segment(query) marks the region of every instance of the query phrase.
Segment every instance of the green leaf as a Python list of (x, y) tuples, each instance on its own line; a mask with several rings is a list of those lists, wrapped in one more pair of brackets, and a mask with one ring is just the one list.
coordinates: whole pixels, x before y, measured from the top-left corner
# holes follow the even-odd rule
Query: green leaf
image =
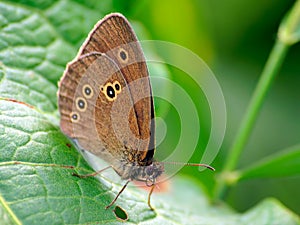
[(300, 146), (295, 146), (288, 149), (282, 151), (277, 154), (268, 157), (243, 170), (239, 172), (239, 179), (259, 178), (282, 177), (290, 176), (299, 175), (300, 171)]
[[(95, 179), (87, 180), (81, 180), (72, 176), (73, 167), (77, 167), (84, 172), (92, 172), (83, 159), (73, 147), (69, 147), (69, 142), (61, 133), (57, 127), (52, 125), (46, 118), (33, 108), (21, 103), (9, 100), (0, 100), (0, 135), (1, 139), (0, 166), (0, 175), (1, 179), (0, 186), (2, 201), (7, 207), (2, 208), (7, 211), (6, 215), (16, 218), (26, 224), (47, 224), (56, 223), (60, 224), (71, 223), (82, 223), (96, 219), (100, 219), (98, 214), (89, 214), (89, 210), (99, 208), (104, 209), (105, 204), (111, 200), (109, 195), (101, 195), (106, 192), (103, 187), (104, 185)], [(114, 218), (113, 213), (109, 212), (101, 216), (102, 221), (106, 221)]]
[[(102, 11), (96, 11), (90, 8), (83, 4), (79, 4), (75, 1), (59, 1), (50, 8), (45, 11), (45, 14), (62, 37), (67, 41), (75, 44), (77, 48), (81, 45), (86, 36), (93, 27), (96, 22), (106, 14)], [(66, 13), (62, 13), (62, 9), (64, 9)]]
[(251, 209), (239, 218), (240, 222), (236, 224), (290, 224), (299, 224), (300, 222), (299, 217), (291, 212), (282, 205), (278, 200), (271, 198), (265, 200), (255, 207)]
[(0, 3), (1, 18), (0, 33), (0, 61), (2, 62), (0, 66), (0, 96), (13, 99), (17, 99), (39, 108), (45, 112), (52, 113), (57, 110), (57, 101), (56, 97), (57, 83), (64, 69), (67, 62), (76, 54), (76, 50), (69, 44), (62, 39), (55, 30), (40, 13), (33, 10), (4, 3)]
[[(92, 171), (82, 158), (61, 133), (57, 127), (52, 125), (42, 114), (35, 109), (25, 104), (16, 101), (1, 99), (0, 104), (0, 136), (1, 140), (0, 163), (0, 198), (1, 202), (0, 211), (3, 215), (3, 224), (56, 224), (118, 223), (112, 209), (104, 210), (106, 206), (118, 192), (121, 188), (121, 183), (114, 183), (104, 174), (100, 176), (100, 182), (94, 177), (83, 179), (72, 176), (74, 169), (81, 174), (88, 173)], [(149, 210), (146, 200), (146, 194), (133, 187), (128, 187), (117, 201), (127, 213), (129, 218), (129, 223), (139, 223), (144, 221), (155, 224), (159, 223), (166, 224), (195, 224), (202, 220), (204, 224), (214, 224), (218, 222), (222, 224), (246, 224), (250, 221), (258, 221), (254, 224), (262, 224), (262, 220), (266, 224), (299, 224), (298, 218), (274, 200), (267, 200), (248, 212), (242, 215), (237, 214), (223, 205), (216, 207), (210, 205), (206, 197), (197, 184), (186, 178), (182, 179), (172, 179), (172, 188), (170, 192), (162, 194), (154, 194), (152, 200), (155, 211)]]

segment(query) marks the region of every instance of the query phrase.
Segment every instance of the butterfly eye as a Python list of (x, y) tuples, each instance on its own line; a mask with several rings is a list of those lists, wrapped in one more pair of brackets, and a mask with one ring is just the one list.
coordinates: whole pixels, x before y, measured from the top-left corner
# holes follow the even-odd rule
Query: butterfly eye
[(152, 167), (151, 165), (147, 167), (146, 170), (147, 175), (150, 176), (153, 174), (154, 170), (153, 165)]

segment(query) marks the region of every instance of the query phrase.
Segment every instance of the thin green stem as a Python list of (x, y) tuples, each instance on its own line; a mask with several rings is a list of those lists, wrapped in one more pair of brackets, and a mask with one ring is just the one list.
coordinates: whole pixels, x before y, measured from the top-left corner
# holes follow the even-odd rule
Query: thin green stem
[(260, 79), (252, 97), (245, 115), (242, 120), (240, 128), (234, 141), (229, 153), (229, 157), (228, 157), (224, 167), (225, 171), (230, 171), (234, 169), (238, 162), (239, 157), (248, 139), (263, 102), (270, 87), (282, 64), (287, 52), (289, 46), (279, 41), (277, 41), (271, 53), (264, 70), (263, 71)]
[[(245, 115), (242, 120), (241, 125), (234, 140), (229, 152), (228, 157), (225, 162), (224, 169), (224, 174), (229, 173), (235, 169), (237, 165), (240, 155), (246, 144), (258, 115), (264, 100), (269, 89), (283, 62), (287, 52), (289, 45), (280, 41), (278, 38), (271, 52), (269, 57), (253, 95), (251, 99)], [(222, 198), (224, 192), (226, 188), (226, 180), (221, 179), (217, 186), (216, 198)]]

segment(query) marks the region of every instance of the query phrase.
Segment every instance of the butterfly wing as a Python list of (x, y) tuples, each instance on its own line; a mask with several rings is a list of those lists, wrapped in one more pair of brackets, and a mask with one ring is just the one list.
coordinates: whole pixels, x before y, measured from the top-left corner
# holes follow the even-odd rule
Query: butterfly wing
[(135, 162), (144, 153), (139, 150), (141, 142), (137, 118), (133, 106), (133, 102), (130, 91), (130, 87), (127, 83), (117, 65), (108, 57), (104, 54), (89, 54), (81, 57), (68, 65), (64, 75), (60, 81), (59, 102), (59, 109), (61, 116), (60, 126), (64, 133), (76, 141), (80, 148), (87, 150), (102, 158), (114, 166), (115, 170), (122, 176), (122, 170), (120, 162)]
[(136, 115), (139, 133), (140, 133), (141, 142), (139, 148), (141, 152), (139, 161), (144, 161), (146, 164), (151, 163), (153, 157), (155, 145), (155, 137), (154, 110), (152, 94), (147, 66), (145, 62), (145, 58), (143, 52), (135, 34), (129, 23), (123, 15), (114, 12), (98, 22), (90, 33), (87, 39), (79, 51), (78, 57), (89, 53), (98, 52), (104, 53), (114, 61), (120, 69), (125, 79), (128, 84), (138, 80), (139, 85), (131, 85), (130, 92), (134, 105), (134, 112)]

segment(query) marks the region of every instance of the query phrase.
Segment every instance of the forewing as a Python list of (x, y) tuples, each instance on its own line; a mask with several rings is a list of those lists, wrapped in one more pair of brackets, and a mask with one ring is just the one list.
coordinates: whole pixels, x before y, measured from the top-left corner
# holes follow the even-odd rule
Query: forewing
[(136, 115), (139, 133), (142, 140), (139, 146), (141, 161), (151, 161), (154, 153), (154, 148), (155, 128), (153, 117), (154, 119), (154, 110), (152, 94), (149, 78), (148, 70), (146, 64), (144, 55), (136, 36), (128, 21), (121, 14), (113, 13), (98, 22), (90, 33), (87, 39), (80, 50), (78, 56), (96, 52), (104, 53), (114, 61), (120, 69), (126, 81), (129, 85), (135, 81), (135, 85), (131, 85), (129, 90), (134, 104), (134, 112)]
[[(117, 65), (108, 57), (104, 54), (87, 54), (68, 64), (67, 68), (60, 82), (59, 93), (59, 109), (61, 116), (60, 126), (64, 133), (76, 141), (80, 148), (87, 150), (101, 157), (114, 165), (117, 161), (128, 160), (128, 153), (135, 155), (140, 145), (140, 135), (136, 115), (133, 109), (133, 101), (127, 83)], [(111, 98), (109, 86), (115, 88), (115, 96)], [(121, 86), (116, 91), (116, 84)]]

